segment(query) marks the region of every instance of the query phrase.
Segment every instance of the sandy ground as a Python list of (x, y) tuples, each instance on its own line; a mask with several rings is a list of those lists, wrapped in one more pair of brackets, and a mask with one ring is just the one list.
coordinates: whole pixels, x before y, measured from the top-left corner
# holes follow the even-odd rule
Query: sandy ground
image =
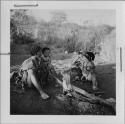
[[(10, 86), (11, 86), (10, 93), (10, 113), (13, 114), (32, 114), (51, 115), (72, 115), (82, 114), (103, 115), (114, 115), (116, 114), (109, 109), (111, 108), (108, 108), (108, 109), (99, 105), (95, 108), (98, 108), (98, 111), (94, 112), (95, 111), (86, 111), (80, 112), (79, 109), (76, 109), (76, 100), (73, 107), (71, 104), (70, 106), (69, 102), (65, 102), (65, 100), (62, 100), (63, 98), (62, 96), (61, 100), (60, 100), (58, 96), (61, 95), (62, 95), (62, 87), (61, 87), (54, 82), (57, 82), (53, 79), (51, 79), (47, 85), (48, 86), (44, 87), (45, 92), (49, 94), (50, 95), (50, 99), (48, 100), (43, 100), (41, 99), (39, 94), (34, 87), (30, 89), (26, 88), (24, 93), (20, 92), (20, 89), (15, 85), (13, 81), (11, 81)], [(105, 94), (101, 94), (101, 97), (106, 98), (116, 98), (116, 75), (115, 64), (108, 64), (104, 63), (102, 64), (97, 66), (96, 69), (97, 79), (99, 83), (100, 92), (101, 91), (105, 92), (103, 93)], [(91, 84), (86, 82), (82, 83), (83, 82), (76, 82), (75, 86), (76, 85), (81, 88), (91, 93), (93, 92), (91, 88)], [(14, 58), (11, 62), (11, 65), (15, 64), (20, 64), (20, 61), (16, 61), (16, 63), (13, 61), (15, 61)], [(20, 55), (21, 61), (23, 60)], [(23, 57), (26, 58), (27, 56)]]

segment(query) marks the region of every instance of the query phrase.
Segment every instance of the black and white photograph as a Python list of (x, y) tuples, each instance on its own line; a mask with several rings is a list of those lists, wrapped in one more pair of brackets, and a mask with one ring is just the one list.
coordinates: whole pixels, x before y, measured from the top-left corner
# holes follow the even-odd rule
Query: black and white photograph
[(11, 9), (10, 12), (10, 115), (110, 115), (117, 116), (116, 107), (116, 27), (116, 13), (115, 9), (74, 9), (70, 10), (66, 9), (59, 10), (43, 9)]

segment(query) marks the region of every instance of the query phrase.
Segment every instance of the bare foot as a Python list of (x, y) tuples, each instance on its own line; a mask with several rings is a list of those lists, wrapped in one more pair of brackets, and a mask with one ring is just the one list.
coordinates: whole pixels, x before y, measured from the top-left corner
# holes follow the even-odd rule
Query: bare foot
[(49, 98), (49, 97), (46, 93), (42, 93), (41, 96), (43, 100), (44, 98), (44, 100)]
[(92, 89), (95, 91), (97, 91), (99, 89), (95, 86), (94, 85)]
[(67, 95), (67, 96), (72, 97), (72, 94), (68, 92)]

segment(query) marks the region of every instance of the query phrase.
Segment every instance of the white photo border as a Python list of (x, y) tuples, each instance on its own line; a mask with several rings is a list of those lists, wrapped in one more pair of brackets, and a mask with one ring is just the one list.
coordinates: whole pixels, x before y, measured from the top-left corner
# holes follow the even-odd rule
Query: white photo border
[[(124, 68), (122, 72), (120, 70), (120, 56), (119, 51), (120, 47), (124, 48), (123, 38), (124, 36), (123, 30), (124, 24), (123, 25), (125, 19), (123, 17), (124, 13), (123, 12), (123, 6), (123, 2), (114, 1), (40, 1), (38, 2), (39, 6), (34, 8), (30, 7), (20, 8), (19, 9), (54, 9), (52, 10), (59, 9), (88, 9), (112, 9), (116, 11), (116, 116), (98, 116), (90, 115), (92, 116), (84, 115), (79, 115), (75, 116), (73, 115), (69, 116), (53, 115), (47, 116), (49, 115), (10, 115), (10, 56), (8, 55), (1, 56), (1, 108), (1, 122), (2, 124), (6, 124), (13, 123), (11, 124), (26, 123), (34, 123), (32, 124), (41, 123), (72, 123), (76, 124), (80, 123), (85, 124), (124, 124), (124, 87), (125, 89), (124, 82)], [(9, 53), (10, 51), (10, 9), (18, 9), (14, 7), (13, 5), (17, 3), (20, 3), (20, 1), (1, 1), (2, 8), (1, 9), (1, 17), (2, 15), (1, 22), (1, 30), (2, 28), (1, 37), (1, 53)], [(26, 2), (22, 1), (21, 2), (25, 3)]]

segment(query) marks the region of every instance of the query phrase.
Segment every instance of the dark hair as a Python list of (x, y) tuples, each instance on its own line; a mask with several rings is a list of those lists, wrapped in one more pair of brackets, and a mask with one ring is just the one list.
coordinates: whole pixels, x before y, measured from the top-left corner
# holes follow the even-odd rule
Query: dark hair
[(50, 50), (50, 48), (46, 47), (45, 46), (42, 50), (43, 55), (46, 50)]
[(91, 61), (91, 57), (86, 53), (85, 52), (85, 57), (90, 61)]
[(94, 53), (89, 51), (89, 52), (86, 53), (92, 58), (90, 59), (94, 61), (95, 57), (95, 54)]
[(87, 52), (86, 51), (85, 56), (89, 61), (94, 61), (95, 57), (94, 53), (92, 52)]
[(82, 51), (78, 51), (79, 56), (81, 53), (82, 55)]
[(31, 55), (36, 55), (40, 50), (41, 52), (41, 47), (37, 45), (33, 46), (31, 49), (31, 53), (30, 51)]

